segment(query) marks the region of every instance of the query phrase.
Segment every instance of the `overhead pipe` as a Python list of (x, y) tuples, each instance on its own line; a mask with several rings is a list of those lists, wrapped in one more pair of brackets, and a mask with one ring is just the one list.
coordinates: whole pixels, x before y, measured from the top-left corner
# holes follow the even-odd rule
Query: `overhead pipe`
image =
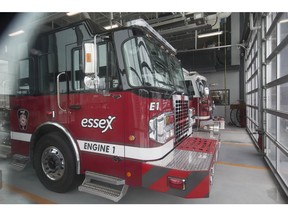
[(207, 50), (218, 49), (230, 47), (233, 47), (234, 46), (243, 48), (245, 51), (248, 49), (244, 44), (234, 44), (232, 45), (226, 45), (211, 47), (197, 49), (185, 50), (178, 50), (177, 53), (184, 53), (188, 52), (201, 51)]

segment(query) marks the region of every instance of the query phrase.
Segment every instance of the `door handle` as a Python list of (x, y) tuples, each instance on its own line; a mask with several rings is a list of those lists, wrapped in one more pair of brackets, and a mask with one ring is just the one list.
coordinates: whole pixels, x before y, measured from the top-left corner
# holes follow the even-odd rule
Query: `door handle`
[(70, 105), (69, 108), (74, 110), (78, 110), (81, 109), (81, 105), (73, 104), (75, 105)]
[(57, 77), (57, 100), (58, 108), (63, 111), (67, 111), (61, 107), (60, 94), (60, 76), (67, 74), (65, 73), (67, 72), (62, 72), (58, 74)]

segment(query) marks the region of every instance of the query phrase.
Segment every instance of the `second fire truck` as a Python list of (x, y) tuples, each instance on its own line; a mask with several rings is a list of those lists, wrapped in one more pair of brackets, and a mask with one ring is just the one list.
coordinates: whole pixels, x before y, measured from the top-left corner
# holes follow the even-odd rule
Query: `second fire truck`
[(193, 110), (195, 120), (193, 126), (195, 128), (201, 129), (205, 128), (209, 128), (210, 130), (219, 131), (219, 122), (213, 120), (213, 110), (215, 109), (215, 105), (210, 93), (210, 88), (209, 90), (208, 82), (206, 77), (201, 75), (195, 71), (190, 72), (183, 68), (184, 76), (185, 81), (190, 101), (189, 105)]

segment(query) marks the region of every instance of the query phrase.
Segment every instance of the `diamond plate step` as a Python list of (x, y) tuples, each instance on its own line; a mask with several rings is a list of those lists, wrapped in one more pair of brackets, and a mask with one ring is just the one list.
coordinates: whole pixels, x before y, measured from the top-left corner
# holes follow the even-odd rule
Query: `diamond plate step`
[(85, 174), (85, 178), (81, 186), (78, 187), (78, 190), (84, 192), (94, 195), (98, 196), (117, 202), (125, 195), (128, 189), (128, 185), (125, 185), (125, 180), (116, 177), (104, 175), (102, 174), (86, 171)]
[(12, 159), (10, 163), (11, 167), (16, 170), (19, 171), (23, 170), (27, 165), (28, 164), (30, 160), (29, 157), (21, 155), (16, 154), (12, 156)]

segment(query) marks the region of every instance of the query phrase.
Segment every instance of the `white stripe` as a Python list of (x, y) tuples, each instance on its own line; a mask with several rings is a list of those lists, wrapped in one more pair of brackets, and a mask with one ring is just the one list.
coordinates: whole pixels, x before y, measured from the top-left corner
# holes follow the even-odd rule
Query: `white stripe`
[(161, 158), (165, 155), (171, 150), (172, 150), (174, 146), (174, 142), (173, 139), (171, 140), (165, 144), (159, 147), (151, 148), (145, 148), (135, 147), (125, 146), (125, 156), (128, 158), (130, 158), (142, 160), (156, 160)]
[(165, 155), (171, 150), (172, 150), (174, 146), (174, 142), (173, 139), (171, 140), (165, 144), (159, 147), (152, 148), (130, 147), (132, 146), (117, 145), (106, 143), (94, 142), (81, 140), (77, 140), (78, 143), (81, 151), (85, 151), (90, 152), (102, 154), (129, 158), (133, 159), (146, 160), (156, 160), (163, 157)]
[(32, 134), (17, 132), (15, 132), (11, 131), (10, 134), (11, 139), (14, 140), (22, 141), (26, 142), (30, 142)]

